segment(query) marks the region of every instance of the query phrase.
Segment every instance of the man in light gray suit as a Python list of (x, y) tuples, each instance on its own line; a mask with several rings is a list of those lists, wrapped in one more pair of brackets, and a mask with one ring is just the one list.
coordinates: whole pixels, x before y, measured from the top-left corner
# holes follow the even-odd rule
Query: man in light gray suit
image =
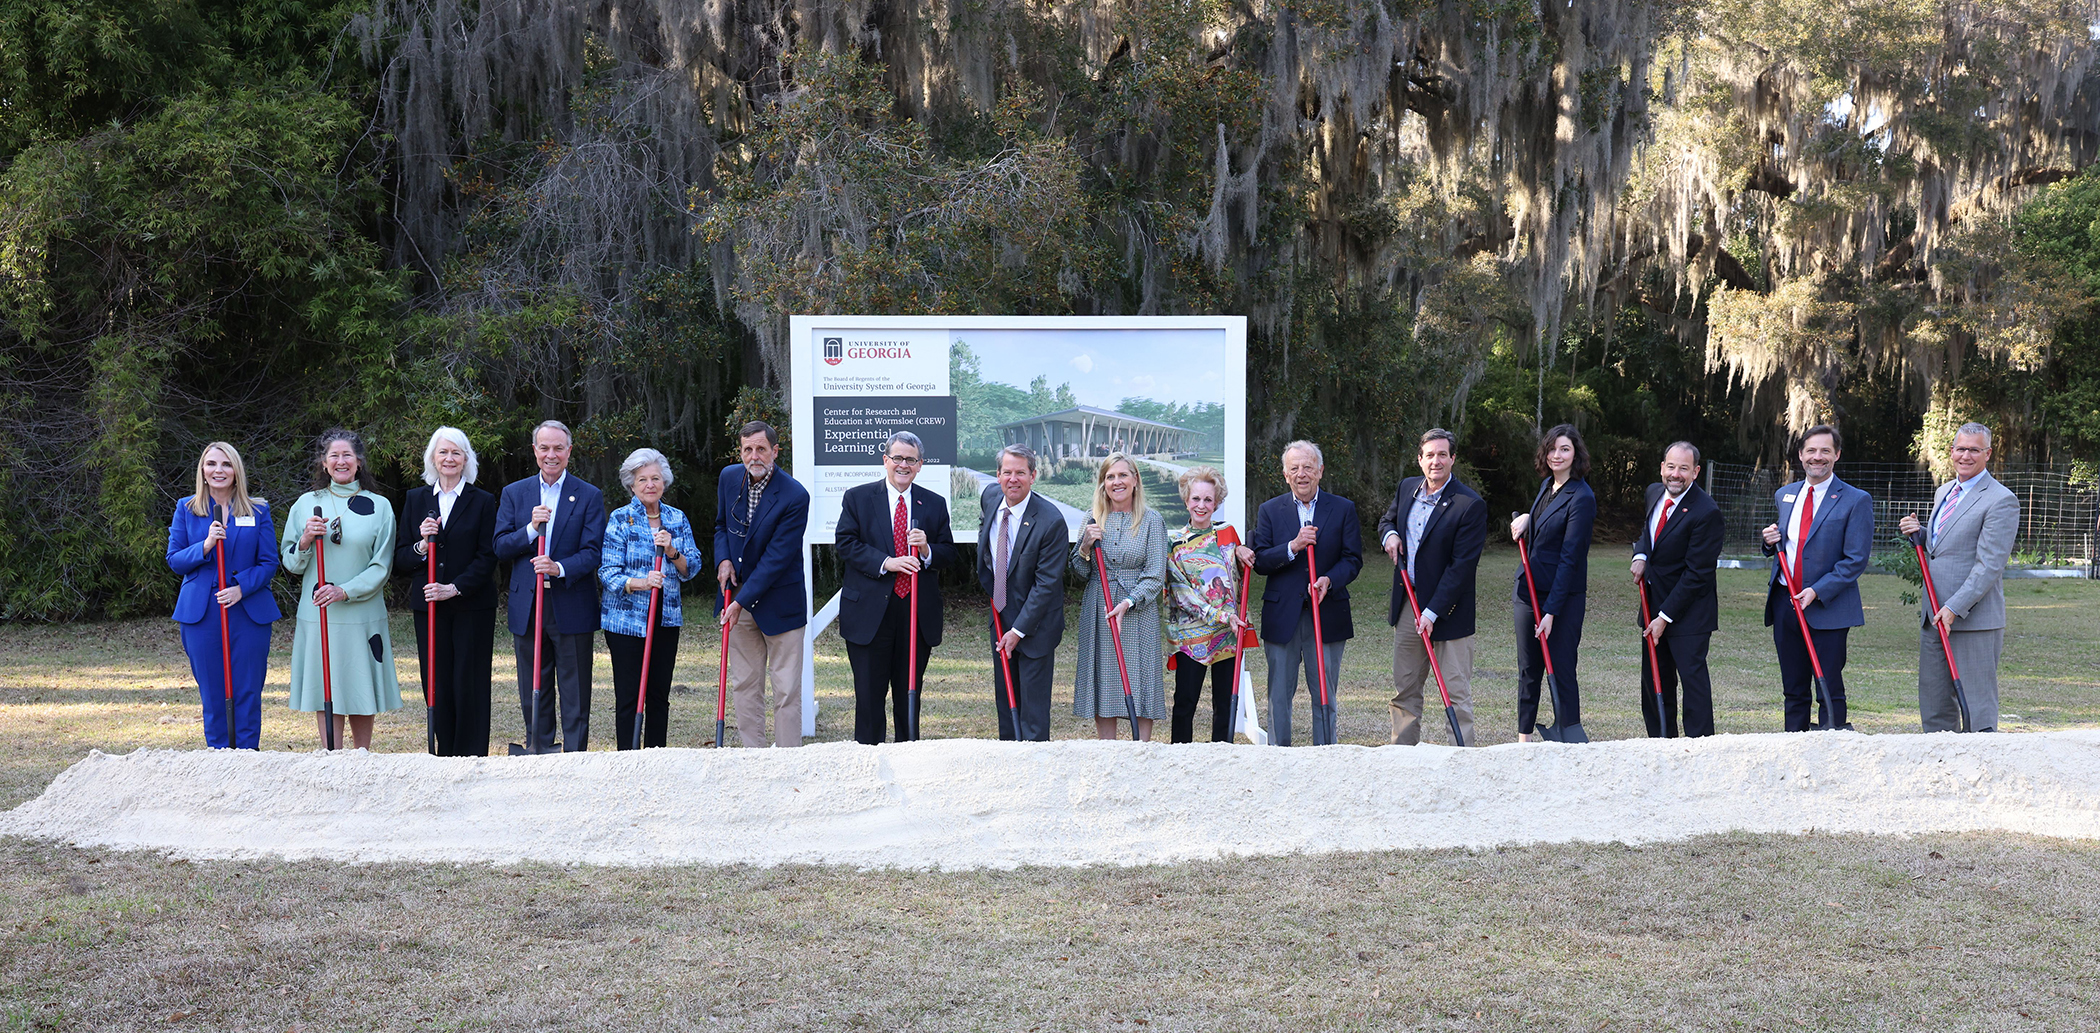
[(1992, 452), (1990, 430), (1978, 423), (1967, 423), (1958, 429), (1950, 452), (1957, 479), (1939, 487), (1929, 520), (1921, 522), (1915, 513), (1902, 517), (1898, 526), (1906, 536), (1925, 531), (1928, 575), (1942, 605), (1931, 613), (1929, 601), (1921, 603), (1919, 698), (1923, 731), (1958, 730), (1960, 715), (1947, 662), (1934, 623), (1946, 629), (1954, 662), (1959, 665), (1972, 731), (1995, 731), (1998, 719), (1997, 669), (2003, 642), (2005, 619), (2002, 579), (2019, 524), (2019, 504), (2016, 496), (1984, 469)]

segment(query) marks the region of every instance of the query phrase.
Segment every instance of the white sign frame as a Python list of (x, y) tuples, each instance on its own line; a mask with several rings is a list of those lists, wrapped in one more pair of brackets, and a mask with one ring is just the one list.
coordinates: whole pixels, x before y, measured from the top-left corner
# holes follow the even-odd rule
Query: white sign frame
[[(1247, 439), (1246, 316), (820, 316), (798, 315), (790, 317), (789, 348), (791, 433), (786, 465), (811, 493), (811, 513), (802, 547), (805, 587), (813, 615), (804, 637), (803, 690), (803, 736), (814, 737), (816, 720), (814, 640), (838, 616), (837, 596), (818, 609), (814, 599), (812, 546), (832, 543), (832, 520), (824, 520), (826, 491), (834, 498), (842, 467), (830, 467), (827, 478), (817, 465), (818, 446), (815, 408), (826, 335), (851, 340), (855, 332), (878, 332), (883, 348), (880, 357), (906, 363), (911, 388), (930, 387), (935, 390), (895, 390), (892, 396), (953, 398), (948, 380), (949, 342), (960, 332), (979, 331), (1089, 334), (1104, 331), (1218, 331), (1223, 333), (1222, 396), (1227, 406), (1221, 466), (1231, 490), (1218, 518), (1245, 530), (1247, 509), (1246, 450)], [(951, 467), (929, 463), (918, 483), (948, 499)], [(1241, 727), (1258, 743), (1266, 739), (1250, 713), (1241, 714)], [(925, 343), (941, 339), (936, 367), (932, 354), (902, 354), (913, 348), (930, 352)], [(1187, 375), (1188, 366), (1159, 370), (1162, 376)], [(881, 476), (879, 462), (866, 469), (865, 481)], [(1055, 384), (1061, 375), (1056, 368), (1039, 370)], [(958, 543), (975, 542), (975, 530), (957, 536)], [(1252, 700), (1244, 685), (1241, 699)], [(1076, 541), (1077, 525), (1068, 529)]]

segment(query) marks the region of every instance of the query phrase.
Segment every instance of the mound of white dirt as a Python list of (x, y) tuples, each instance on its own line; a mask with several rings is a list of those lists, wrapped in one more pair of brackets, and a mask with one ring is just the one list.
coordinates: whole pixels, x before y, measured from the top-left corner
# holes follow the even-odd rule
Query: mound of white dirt
[(349, 861), (540, 862), (618, 865), (815, 863), (948, 869), (1171, 862), (1209, 857), (1579, 841), (1642, 843), (1730, 831), (1904, 834), (1994, 829), (2067, 838), (2100, 838), (2100, 730), (2043, 734), (1938, 735), (1782, 734), (1558, 745), (1279, 748), (1082, 741), (1030, 744), (952, 739), (875, 747), (833, 743), (792, 750), (658, 750), (516, 758), (455, 759), (400, 755), (141, 750), (121, 757), (94, 753), (61, 774), (40, 797), (0, 816), (0, 833), (200, 859), (271, 856)]

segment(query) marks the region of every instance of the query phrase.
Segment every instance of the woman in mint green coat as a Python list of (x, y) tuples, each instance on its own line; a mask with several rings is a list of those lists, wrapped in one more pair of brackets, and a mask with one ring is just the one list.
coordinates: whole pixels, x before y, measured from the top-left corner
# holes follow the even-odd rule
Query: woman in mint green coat
[[(320, 607), (326, 605), (329, 685), (336, 720), (335, 743), (364, 749), (370, 746), (374, 715), (403, 706), (389, 636), (384, 590), (394, 554), (395, 518), (391, 504), (375, 491), (360, 437), (339, 427), (320, 436), (313, 490), (298, 498), (290, 508), (281, 538), (283, 568), (302, 577), (290, 675), (290, 706), (296, 711), (316, 711), (316, 727), (325, 747), (330, 736), (323, 717), (323, 672)], [(329, 582), (319, 582), (315, 546), (323, 541)], [(347, 744), (342, 735), (346, 720), (352, 738)]]

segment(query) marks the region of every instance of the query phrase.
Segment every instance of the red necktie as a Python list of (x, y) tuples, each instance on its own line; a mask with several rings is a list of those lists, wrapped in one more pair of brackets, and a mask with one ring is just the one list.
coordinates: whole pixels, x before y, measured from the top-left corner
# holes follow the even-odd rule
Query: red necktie
[[(910, 554), (907, 542), (907, 515), (904, 497), (900, 494), (893, 518), (893, 531), (894, 555), (903, 556)], [(894, 592), (900, 599), (908, 595), (908, 580), (906, 576), (900, 575), (894, 581)]]
[(1659, 540), (1661, 534), (1667, 523), (1671, 509), (1674, 504), (1674, 499), (1666, 497), (1656, 524), (1653, 538)]
[(1799, 525), (1793, 544), (1793, 559), (1789, 569), (1793, 576), (1790, 586), (1797, 595), (1800, 590), (1800, 546), (1810, 532), (1814, 508), (1814, 492), (1812, 488), (1804, 488)]

